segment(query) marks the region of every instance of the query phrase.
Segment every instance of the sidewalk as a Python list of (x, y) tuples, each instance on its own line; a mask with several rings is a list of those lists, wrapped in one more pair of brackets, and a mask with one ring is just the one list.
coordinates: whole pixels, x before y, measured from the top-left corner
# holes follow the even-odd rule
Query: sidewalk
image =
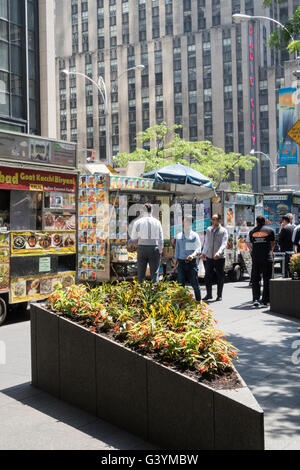
[[(223, 302), (211, 302), (211, 306), (219, 322), (218, 327), (224, 331), (228, 340), (239, 348), (239, 361), (237, 368), (265, 412), (265, 449), (300, 449), (300, 365), (293, 364), (291, 356), (297, 352), (292, 343), (298, 341), (298, 358), (300, 362), (300, 321), (289, 317), (273, 314), (266, 309), (254, 309), (250, 308), (251, 292), (247, 282), (224, 284)], [(153, 446), (97, 418), (36, 389), (30, 385), (31, 376), (30, 359), (30, 324), (26, 312), (20, 312), (10, 316), (10, 322), (0, 328), (0, 341), (4, 341), (6, 348), (6, 365), (0, 365), (0, 418), (1, 422), (0, 449), (123, 449), (141, 449), (152, 450)], [(203, 296), (205, 288), (201, 287)]]
[[(300, 321), (294, 318), (282, 315), (274, 314), (268, 309), (251, 309), (252, 294), (247, 282), (224, 284), (223, 302), (211, 302), (210, 306), (215, 311), (215, 316), (219, 321), (218, 327), (225, 332), (227, 340), (233, 343), (239, 350), (239, 361), (237, 368), (265, 413), (265, 448), (270, 450), (281, 449), (289, 450), (300, 449)], [(298, 364), (293, 364), (292, 359), (293, 353), (297, 360)]]
[(6, 365), (0, 365), (0, 420), (1, 424), (0, 441), (0, 450), (115, 450), (155, 449), (154, 447), (138, 438), (83, 411), (59, 400), (31, 386), (30, 331), (29, 314), (24, 312), (19, 312), (11, 315), (9, 324), (6, 324), (0, 328), (0, 341), (4, 341), (6, 348)]

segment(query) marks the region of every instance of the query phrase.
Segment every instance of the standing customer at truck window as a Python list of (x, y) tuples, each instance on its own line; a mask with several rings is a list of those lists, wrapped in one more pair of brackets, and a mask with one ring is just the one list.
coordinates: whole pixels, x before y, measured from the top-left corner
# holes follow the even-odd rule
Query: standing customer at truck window
[(147, 266), (149, 262), (151, 279), (154, 283), (159, 281), (159, 271), (163, 246), (163, 230), (160, 221), (152, 216), (152, 205), (149, 203), (145, 203), (145, 215), (134, 222), (131, 235), (131, 239), (138, 244), (137, 260), (138, 276), (138, 281), (141, 282), (145, 279)]
[(212, 300), (212, 288), (214, 272), (216, 273), (217, 279), (217, 296), (216, 301), (221, 301), (224, 283), (224, 279), (225, 275), (224, 271), (225, 261), (225, 250), (228, 239), (228, 232), (221, 224), (221, 216), (218, 214), (214, 214), (211, 219), (212, 225), (207, 229), (201, 259), (206, 260), (205, 271), (206, 271), (205, 278), (206, 289), (207, 293), (203, 300), (205, 301)]

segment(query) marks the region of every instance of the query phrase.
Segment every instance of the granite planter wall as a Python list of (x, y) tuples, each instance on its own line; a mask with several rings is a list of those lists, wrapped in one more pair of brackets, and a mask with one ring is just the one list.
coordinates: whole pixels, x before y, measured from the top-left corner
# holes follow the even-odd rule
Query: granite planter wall
[(292, 316), (300, 318), (300, 280), (284, 279), (272, 279), (270, 282), (270, 310), (275, 313), (283, 314)]
[(125, 347), (104, 336), (94, 333), (81, 326), (51, 312), (36, 303), (31, 308), (32, 384), (54, 395), (151, 442), (163, 449), (192, 450), (212, 449), (251, 450), (264, 448), (264, 425), (263, 412), (244, 382), (241, 388), (234, 390), (216, 390), (195, 380), (168, 368)]

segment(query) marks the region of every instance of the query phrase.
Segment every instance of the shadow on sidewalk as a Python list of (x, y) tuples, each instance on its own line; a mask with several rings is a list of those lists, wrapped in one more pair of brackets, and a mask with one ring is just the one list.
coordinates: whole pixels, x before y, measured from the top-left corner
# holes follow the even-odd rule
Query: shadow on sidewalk
[[(262, 311), (269, 316), (263, 318), (263, 328), (261, 323), (257, 330), (257, 340), (254, 332), (249, 326), (249, 331), (245, 331), (245, 335), (239, 334), (226, 334), (226, 339), (238, 348), (239, 363), (237, 363), (237, 369), (253, 393), (258, 402), (265, 412), (266, 430), (270, 438), (276, 440), (281, 436), (281, 440), (284, 436), (300, 439), (300, 336), (299, 331), (300, 321), (294, 318), (278, 315), (268, 311)], [(276, 329), (272, 330), (275, 325)]]
[(113, 425), (106, 422), (87, 412), (60, 400), (47, 393), (32, 386), (30, 382), (29, 382), (0, 391), (0, 393), (16, 400), (28, 408), (29, 407), (50, 417), (49, 426), (55, 426), (56, 422), (65, 424), (74, 428), (97, 440), (102, 441), (106, 446), (124, 450), (144, 449), (149, 450), (156, 448), (139, 438)]

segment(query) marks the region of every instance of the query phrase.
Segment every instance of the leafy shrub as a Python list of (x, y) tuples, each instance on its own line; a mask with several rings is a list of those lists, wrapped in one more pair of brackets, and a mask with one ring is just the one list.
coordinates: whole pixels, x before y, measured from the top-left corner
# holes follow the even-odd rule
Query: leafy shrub
[(236, 357), (235, 348), (225, 340), (223, 332), (215, 328), (217, 321), (213, 319), (212, 312), (205, 303), (196, 303), (192, 295), (184, 288), (176, 283), (163, 282), (156, 284), (145, 282), (141, 284), (136, 282), (130, 283), (125, 281), (115, 284), (104, 283), (94, 289), (83, 285), (74, 285), (64, 289), (60, 283), (49, 298), (49, 306), (52, 310), (65, 315), (85, 325), (95, 332), (109, 332), (117, 339), (129, 346), (151, 355), (165, 363), (198, 370), (201, 374), (216, 375), (232, 367), (232, 362)]
[(289, 266), (290, 272), (293, 276), (293, 273), (298, 273), (296, 274), (300, 275), (300, 252), (299, 254), (295, 254), (291, 256)]

